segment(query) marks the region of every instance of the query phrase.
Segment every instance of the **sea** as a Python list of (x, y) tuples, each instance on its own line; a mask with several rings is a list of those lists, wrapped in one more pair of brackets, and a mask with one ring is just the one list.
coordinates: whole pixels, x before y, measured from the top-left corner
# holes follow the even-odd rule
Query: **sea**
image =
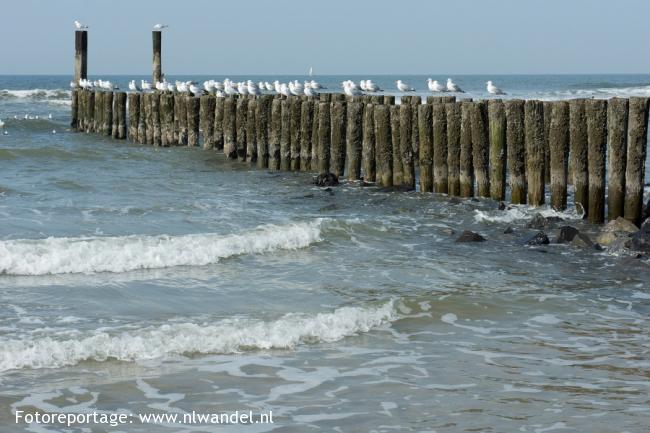
[[(314, 187), (311, 173), (262, 170), (197, 147), (153, 147), (70, 130), (70, 76), (0, 76), (0, 279), (0, 432), (438, 432), (647, 432), (650, 427), (650, 264), (645, 260), (559, 244), (531, 247), (524, 244), (536, 231), (525, 227), (536, 213), (559, 217), (594, 238), (600, 228), (584, 222), (573, 204), (564, 212), (518, 205), (501, 211), (492, 199), (457, 200), (441, 194), (390, 191), (346, 181), (333, 188)], [(650, 96), (650, 75), (451, 75), (468, 97), (486, 98), (485, 81), (490, 80), (514, 98), (556, 99)], [(389, 94), (396, 94), (394, 80), (401, 79), (425, 96), (427, 76), (313, 76), (331, 92), (345, 79), (371, 79)], [(267, 81), (309, 78), (302, 76), (167, 76), (169, 80), (221, 79)], [(188, 415), (251, 414), (251, 421), (227, 424)], [(463, 229), (478, 232), (488, 240), (480, 243), (455, 243)], [(111, 81), (125, 90), (132, 76), (93, 76)], [(123, 416), (127, 421), (112, 424), (81, 416)], [(71, 422), (51, 419), (55, 413), (77, 418)], [(447, 74), (430, 77), (446, 82)]]

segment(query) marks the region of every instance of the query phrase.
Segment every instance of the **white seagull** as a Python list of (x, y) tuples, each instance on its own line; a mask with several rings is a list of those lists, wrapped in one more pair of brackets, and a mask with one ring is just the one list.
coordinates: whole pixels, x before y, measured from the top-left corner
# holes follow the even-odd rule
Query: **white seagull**
[(431, 92), (445, 92), (446, 88), (440, 84), (437, 80), (432, 80), (430, 77), (427, 81), (428, 87)]
[(195, 96), (201, 96), (202, 92), (200, 88), (195, 84), (197, 83), (192, 82), (189, 86), (189, 91)]
[(493, 81), (487, 81), (487, 90), (489, 94), (500, 95), (506, 95), (506, 93), (502, 90), (494, 85), (492, 82)]
[(155, 24), (153, 27), (154, 30), (161, 30), (168, 27), (170, 26), (166, 24)]
[(411, 87), (406, 83), (402, 82), (401, 80), (397, 80), (395, 83), (398, 90), (402, 92), (410, 92), (415, 91), (415, 89)]
[(453, 82), (451, 78), (448, 78), (447, 81), (447, 86), (446, 84), (447, 91), (451, 92), (460, 93), (465, 93), (459, 86), (454, 83)]
[(304, 94), (309, 97), (312, 97), (320, 95), (319, 94), (316, 90), (312, 88), (311, 83), (306, 81), (304, 85)]
[(76, 20), (75, 19), (74, 23), (77, 30), (87, 30), (89, 27)]

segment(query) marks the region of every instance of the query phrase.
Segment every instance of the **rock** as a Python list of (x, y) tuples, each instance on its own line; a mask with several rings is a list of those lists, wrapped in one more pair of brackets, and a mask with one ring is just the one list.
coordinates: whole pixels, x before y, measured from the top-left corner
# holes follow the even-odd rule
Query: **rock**
[(527, 228), (540, 229), (540, 230), (551, 226), (556, 223), (563, 221), (562, 218), (553, 216), (551, 217), (543, 217), (540, 213), (536, 213), (531, 220), (526, 225)]
[(484, 237), (477, 233), (468, 230), (464, 230), (461, 234), (456, 240), (455, 242), (482, 242), (487, 240)]
[(579, 230), (571, 226), (562, 226), (556, 239), (556, 243), (568, 243), (572, 241), (575, 237), (577, 235), (580, 233)]
[(336, 210), (340, 208), (335, 204), (330, 204), (319, 209), (319, 212), (326, 212)]
[(327, 187), (334, 186), (338, 185), (338, 178), (335, 174), (331, 173), (323, 173), (318, 175), (318, 176), (314, 178), (314, 184), (321, 187)]
[(599, 243), (595, 243), (594, 245), (594, 249), (598, 251), (603, 251), (604, 249)]
[(546, 245), (550, 243), (548, 236), (544, 233), (545, 232), (540, 231), (527, 241), (526, 244), (529, 245), (533, 246), (538, 245)]
[(608, 246), (614, 243), (619, 237), (629, 237), (630, 234), (638, 231), (638, 228), (634, 224), (622, 217), (618, 217), (617, 219), (609, 222), (601, 231), (597, 239), (597, 242), (602, 245)]
[(480, 202), (480, 200), (478, 198), (474, 197), (470, 198), (470, 201), (475, 202)]
[(514, 231), (513, 227), (509, 226), (502, 232), (505, 234), (510, 234), (514, 233)]
[(500, 201), (498, 206), (498, 210), (506, 210), (507, 208), (507, 206), (505, 202), (501, 201)]
[(451, 197), (449, 201), (450, 204), (460, 204), (462, 202), (460, 198), (456, 197)]
[(628, 247), (633, 251), (648, 253), (650, 253), (650, 221), (646, 221), (641, 227), (641, 229), (631, 235), (631, 241)]
[(589, 236), (583, 233), (579, 232), (577, 234), (570, 243), (573, 246), (581, 248), (595, 248), (594, 245), (593, 241), (589, 238)]

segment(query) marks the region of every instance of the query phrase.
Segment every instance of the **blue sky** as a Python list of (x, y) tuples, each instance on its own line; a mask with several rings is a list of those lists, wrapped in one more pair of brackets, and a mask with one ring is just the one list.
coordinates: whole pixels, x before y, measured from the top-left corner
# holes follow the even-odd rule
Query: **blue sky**
[(650, 0), (421, 0), (330, 0), (321, 2), (290, 0), (175, 1), (169, 0), (2, 0), (0, 34), (3, 60), (0, 64), (0, 74), (34, 73), (39, 74), (67, 74), (73, 72), (73, 21), (77, 19), (89, 25), (89, 74), (149, 74), (151, 69), (151, 26), (159, 22), (171, 24), (163, 36), (163, 70), (168, 74), (303, 74), (311, 64), (317, 74), (453, 73), (457, 74), (576, 73), (645, 73), (650, 71), (649, 41), (650, 37)]

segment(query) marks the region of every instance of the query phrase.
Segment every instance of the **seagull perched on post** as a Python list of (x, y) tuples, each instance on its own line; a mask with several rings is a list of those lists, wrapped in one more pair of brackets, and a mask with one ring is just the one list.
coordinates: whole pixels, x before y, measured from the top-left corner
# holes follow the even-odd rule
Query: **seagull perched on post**
[(411, 87), (406, 83), (402, 82), (401, 80), (397, 80), (395, 83), (398, 90), (402, 92), (411, 92), (415, 91), (415, 89)]
[(167, 28), (170, 26), (166, 24), (155, 24), (153, 27), (154, 30), (158, 30), (159, 31), (165, 28)]
[(437, 80), (432, 80), (430, 77), (427, 81), (428, 87), (431, 92), (445, 92), (446, 88), (440, 84)]
[(506, 95), (506, 93), (502, 90), (494, 85), (491, 80), (486, 82), (487, 86), (487, 89), (488, 93), (496, 95)]
[(453, 82), (451, 78), (448, 78), (447, 81), (447, 91), (451, 92), (460, 93), (465, 93), (459, 86), (454, 83)]
[(75, 19), (74, 23), (77, 30), (87, 30), (89, 27), (76, 20)]

